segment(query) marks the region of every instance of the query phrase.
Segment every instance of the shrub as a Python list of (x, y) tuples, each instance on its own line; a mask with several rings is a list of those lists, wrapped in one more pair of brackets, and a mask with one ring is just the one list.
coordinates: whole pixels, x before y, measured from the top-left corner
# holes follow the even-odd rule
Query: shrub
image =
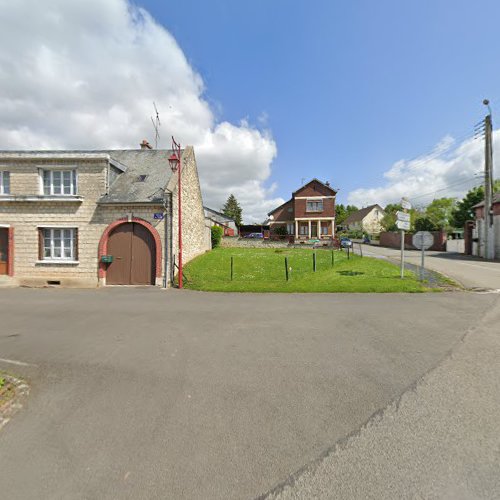
[(212, 248), (215, 248), (219, 246), (223, 235), (223, 228), (219, 226), (212, 226), (211, 229), (211, 236)]
[(278, 226), (274, 228), (273, 229), (273, 233), (280, 236), (287, 236), (288, 234), (287, 227), (283, 225), (282, 226)]

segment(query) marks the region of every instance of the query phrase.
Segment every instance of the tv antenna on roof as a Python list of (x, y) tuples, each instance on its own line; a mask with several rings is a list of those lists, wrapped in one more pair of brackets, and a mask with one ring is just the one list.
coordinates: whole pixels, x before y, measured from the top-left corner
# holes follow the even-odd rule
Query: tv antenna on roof
[(160, 137), (159, 132), (159, 128), (161, 125), (161, 123), (158, 110), (157, 109), (155, 102), (153, 102), (154, 110), (155, 108), (155, 113), (156, 115), (154, 121), (152, 116), (151, 119), (155, 132), (155, 149), (159, 148), (158, 147), (158, 141)]

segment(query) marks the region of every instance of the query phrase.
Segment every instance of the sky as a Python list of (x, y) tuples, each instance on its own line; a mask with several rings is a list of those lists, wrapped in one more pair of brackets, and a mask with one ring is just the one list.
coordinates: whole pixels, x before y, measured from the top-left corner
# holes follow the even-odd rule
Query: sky
[[(0, 149), (85, 149), (136, 148), (143, 138), (155, 142), (151, 119), (155, 101), (161, 120), (159, 148), (170, 148), (170, 136), (195, 148), (205, 204), (218, 210), (231, 192), (241, 201), (245, 222), (262, 221), (267, 212), (290, 197), (292, 192), (314, 176), (338, 188), (338, 201), (363, 207), (373, 203), (384, 205), (406, 196), (421, 206), (439, 196), (462, 196), (470, 187), (480, 184), (483, 165), (483, 139), (473, 139), (474, 127), (486, 114), (482, 99), (490, 98), (494, 122), (500, 115), (500, 73), (497, 22), (500, 17), (500, 2), (493, 0), (353, 0), (349, 2), (334, 0), (182, 0), (105, 0), (0, 0), (3, 29), (0, 34)], [(500, 131), (494, 131), (495, 164), (500, 162)]]

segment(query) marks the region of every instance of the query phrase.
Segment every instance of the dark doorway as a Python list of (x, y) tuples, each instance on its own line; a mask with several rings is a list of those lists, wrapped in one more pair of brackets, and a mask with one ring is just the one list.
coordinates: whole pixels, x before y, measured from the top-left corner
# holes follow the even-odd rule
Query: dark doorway
[(8, 259), (9, 258), (8, 251), (8, 228), (0, 228), (0, 275), (8, 275)]
[(113, 256), (113, 262), (109, 265), (106, 275), (106, 283), (110, 285), (154, 285), (156, 272), (155, 266), (156, 256), (156, 250), (154, 238), (150, 231), (142, 225), (137, 223), (122, 224), (112, 231), (109, 237), (107, 248), (107, 254)]

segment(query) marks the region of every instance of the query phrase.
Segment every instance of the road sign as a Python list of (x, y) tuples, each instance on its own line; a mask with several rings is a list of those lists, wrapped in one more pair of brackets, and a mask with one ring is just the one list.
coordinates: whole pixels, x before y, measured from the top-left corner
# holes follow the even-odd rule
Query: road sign
[(396, 213), (398, 222), (399, 221), (408, 222), (410, 222), (410, 214), (405, 212), (397, 211)]
[(401, 201), (401, 205), (403, 209), (407, 209), (407, 210), (411, 209), (411, 204), (407, 198), (402, 198)]
[(410, 222), (408, 221), (404, 221), (398, 220), (396, 223), (397, 227), (401, 230), (406, 231), (410, 230)]
[(154, 212), (153, 217), (156, 220), (160, 220), (164, 219), (164, 214), (162, 213), (155, 213)]
[(431, 247), (434, 243), (434, 236), (430, 232), (426, 231), (419, 231), (413, 235), (412, 242), (415, 247), (420, 250), (426, 250)]

